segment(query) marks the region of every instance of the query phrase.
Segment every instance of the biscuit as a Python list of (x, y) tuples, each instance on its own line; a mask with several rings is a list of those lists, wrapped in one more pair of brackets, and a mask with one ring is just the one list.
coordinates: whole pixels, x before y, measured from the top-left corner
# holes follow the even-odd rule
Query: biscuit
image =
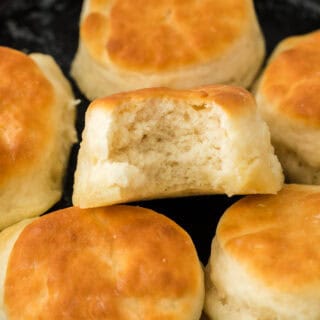
[(66, 168), (71, 146), (76, 140), (76, 133), (74, 128), (75, 114), (75, 101), (69, 84), (56, 64), (50, 56), (39, 54), (26, 55), (18, 51), (4, 47), (0, 47), (0, 183), (0, 229), (28, 217), (39, 215), (47, 210), (60, 199), (62, 191), (62, 181)]
[(256, 90), (256, 98), (259, 111), (269, 126), (273, 145), (282, 165), (288, 182), (311, 184), (320, 184), (320, 57), (320, 30), (306, 35), (287, 38), (278, 45), (258, 83)]
[(254, 193), (275, 193), (281, 188), (283, 181), (281, 168), (271, 146), (268, 128), (257, 113), (254, 99), (249, 92), (242, 88), (223, 85), (213, 85), (192, 90), (176, 90), (164, 88), (152, 88), (119, 94), (96, 100), (90, 105), (86, 113), (84, 130), (78, 158), (74, 187), (73, 200), (74, 205), (82, 207), (93, 207), (136, 200), (207, 194), (227, 193), (228, 195)]
[(149, 87), (165, 86), (178, 89), (183, 89), (215, 83), (223, 83), (248, 87), (253, 80), (263, 60), (265, 49), (263, 36), (258, 24), (252, 0), (208, 0), (196, 1), (192, 0), (176, 1), (171, 0), (159, 1), (152, 0), (144, 1), (117, 0), (113, 1), (103, 0), (85, 0), (81, 14), (79, 47), (72, 65), (71, 73), (82, 91), (90, 100), (115, 93)]
[(211, 319), (246, 320), (268, 319), (289, 320), (307, 320), (320, 318), (320, 255), (318, 245), (320, 238), (320, 218), (319, 214), (320, 202), (320, 187), (307, 185), (287, 185), (276, 195), (253, 195), (243, 198), (228, 209), (222, 217), (218, 225), (216, 235), (213, 241), (211, 255), (206, 272), (207, 281), (205, 311)]
[(20, 320), (43, 319), (66, 319), (70, 320), (89, 319), (129, 320), (148, 319), (198, 320), (201, 314), (204, 298), (204, 275), (195, 248), (189, 235), (180, 227), (168, 218), (150, 210), (137, 207), (118, 206), (114, 207), (88, 209), (68, 208), (28, 221), (24, 221), (5, 230), (0, 235), (0, 318)]

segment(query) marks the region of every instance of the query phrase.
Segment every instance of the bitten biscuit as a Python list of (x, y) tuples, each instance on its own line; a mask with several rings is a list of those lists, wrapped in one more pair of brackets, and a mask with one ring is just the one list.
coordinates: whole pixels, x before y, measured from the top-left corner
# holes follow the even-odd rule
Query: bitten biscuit
[(287, 180), (291, 182), (310, 184), (320, 184), (320, 65), (320, 30), (306, 35), (289, 38), (279, 43), (258, 83), (256, 97), (259, 111), (268, 124), (271, 132), (271, 137), (276, 152), (283, 167)]
[(286, 185), (277, 195), (264, 195), (248, 196), (242, 199), (229, 208), (222, 217), (218, 225), (216, 235), (213, 241), (211, 255), (206, 273), (207, 281), (205, 311), (212, 320), (261, 320), (267, 319), (290, 320), (313, 320), (320, 319), (320, 253), (318, 245), (320, 241), (320, 186)]
[(71, 146), (76, 139), (76, 133), (74, 128), (75, 114), (75, 101), (69, 84), (52, 58), (41, 54), (32, 54), (28, 56), (18, 51), (4, 47), (0, 47), (0, 229), (25, 218), (38, 215), (46, 211), (61, 197), (62, 189), (62, 181), (66, 168)]
[(79, 153), (74, 186), (73, 202), (78, 207), (93, 207), (136, 200), (203, 194), (227, 193), (228, 195), (254, 193), (275, 193), (282, 187), (283, 178), (280, 165), (273, 152), (268, 129), (257, 113), (255, 102), (250, 93), (243, 88), (220, 85), (214, 85), (186, 91), (163, 88), (154, 88), (119, 94), (94, 101), (87, 110), (82, 142)]
[(4, 320), (64, 319), (73, 320), (85, 319), (106, 320), (166, 319), (185, 320), (199, 320), (204, 300), (204, 278), (202, 268), (192, 241), (188, 234), (171, 220), (150, 210), (137, 207), (119, 206), (115, 207), (82, 210), (77, 208), (69, 208), (32, 220), (24, 221), (5, 230), (0, 235), (0, 318)]
[(204, 0), (200, 1), (188, 0), (181, 1), (165, 0), (159, 1), (151, 0), (145, 1), (117, 0), (113, 1), (103, 0), (85, 0), (81, 14), (79, 47), (72, 65), (71, 73), (85, 95), (91, 99), (119, 92), (149, 87), (166, 86), (179, 89), (215, 83), (233, 84), (247, 87), (251, 84), (263, 60), (265, 50), (263, 37), (258, 24), (252, 0)]

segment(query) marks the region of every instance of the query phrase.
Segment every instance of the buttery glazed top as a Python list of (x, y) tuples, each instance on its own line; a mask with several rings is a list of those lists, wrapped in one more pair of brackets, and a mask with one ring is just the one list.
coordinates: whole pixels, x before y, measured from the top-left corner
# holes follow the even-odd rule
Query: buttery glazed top
[(9, 320), (60, 319), (93, 319), (124, 320), (137, 319), (160, 320), (193, 319), (185, 316), (194, 312), (195, 301), (203, 299), (203, 275), (194, 246), (189, 236), (178, 226), (166, 217), (149, 210), (137, 207), (121, 206), (104, 208), (88, 209), (69, 208), (44, 216), (28, 225), (21, 233), (14, 246), (9, 261), (5, 284), (5, 300), (6, 310)]
[(226, 252), (250, 273), (255, 275), (257, 279), (272, 287), (285, 291), (292, 292), (302, 290), (303, 287), (315, 286), (318, 291), (320, 283), (320, 253), (318, 245), (320, 241), (320, 186), (286, 185), (277, 195), (263, 195), (247, 196), (236, 203), (227, 210), (219, 223), (217, 231), (217, 241)]
[(134, 103), (156, 99), (165, 99), (182, 100), (189, 104), (194, 105), (195, 108), (211, 103), (216, 104), (223, 109), (225, 113), (236, 116), (255, 112), (256, 108), (256, 104), (252, 95), (245, 89), (240, 87), (225, 85), (209, 85), (187, 90), (179, 90), (167, 88), (152, 88), (140, 89), (135, 91), (119, 93), (106, 97), (94, 100), (90, 105), (88, 109), (87, 116), (93, 110), (97, 108), (103, 108), (109, 111), (115, 110), (122, 104), (128, 105), (130, 107), (134, 108)]
[(265, 71), (261, 85), (261, 92), (270, 103), (269, 106), (273, 108), (278, 112), (298, 121), (310, 126), (320, 127), (320, 67), (320, 31), (317, 31), (303, 36), (291, 37), (281, 42), (272, 57), (270, 62)]
[(0, 169), (0, 186), (12, 175), (18, 176), (21, 171), (21, 175), (25, 169), (35, 164), (42, 154), (42, 150), (49, 138), (52, 129), (48, 120), (49, 115), (53, 106), (54, 97), (54, 93), (52, 85), (45, 77), (34, 61), (26, 55), (15, 50), (4, 47), (0, 47)]
[(100, 63), (105, 64), (108, 58), (119, 67), (128, 70), (147, 72), (156, 72), (175, 70), (179, 68), (194, 64), (207, 63), (224, 53), (242, 34), (251, 22), (254, 15), (252, 0), (161, 0), (135, 0), (87, 0), (81, 26), (81, 38), (89, 51)]

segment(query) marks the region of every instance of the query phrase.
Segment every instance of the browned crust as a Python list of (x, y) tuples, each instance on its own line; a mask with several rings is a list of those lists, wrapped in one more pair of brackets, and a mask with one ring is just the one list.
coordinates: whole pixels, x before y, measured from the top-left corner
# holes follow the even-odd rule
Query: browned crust
[(318, 127), (320, 126), (320, 101), (319, 97), (320, 81), (320, 45), (320, 30), (306, 35), (289, 38), (280, 43), (263, 76), (261, 86), (261, 93), (269, 103), (268, 104), (278, 112), (290, 118), (306, 124)]
[(45, 77), (34, 61), (26, 55), (15, 50), (4, 47), (0, 47), (0, 166), (1, 170), (0, 179), (0, 185), (13, 175), (23, 174), (23, 171), (28, 167), (33, 165), (42, 156), (42, 150), (48, 142), (52, 128), (49, 120), (54, 101), (54, 93), (52, 85)]
[(153, 99), (170, 99), (184, 101), (189, 104), (199, 105), (212, 103), (220, 106), (226, 113), (235, 114), (240, 114), (253, 111), (256, 107), (255, 101), (250, 93), (246, 90), (240, 87), (224, 85), (211, 85), (189, 90), (178, 90), (167, 88), (150, 88), (116, 94), (103, 98), (94, 100), (89, 107), (89, 113), (96, 108), (103, 108), (109, 111), (115, 110), (122, 104), (129, 105), (130, 102), (136, 103)]
[[(62, 314), (64, 319), (137, 319), (131, 314), (141, 314), (142, 319), (178, 319), (189, 312), (198, 297), (203, 280), (196, 252), (190, 238), (182, 229), (169, 219), (150, 210), (137, 207), (121, 206), (83, 210), (76, 208), (68, 208), (43, 217), (33, 222), (24, 229), (16, 242), (10, 257), (5, 284), (5, 302), (8, 319), (61, 319)], [(161, 306), (162, 300), (168, 302)]]
[[(174, 70), (194, 64), (206, 63), (224, 53), (246, 30), (251, 23), (255, 23), (253, 6), (251, 0), (205, 0), (201, 1), (193, 0), (174, 0), (150, 1), (139, 0), (133, 1), (127, 0), (102, 1), (89, 1), (89, 8), (81, 25), (81, 38), (93, 56), (102, 62), (106, 60), (106, 54), (114, 64), (127, 70), (147, 72)], [(95, 26), (98, 20), (104, 25), (104, 32), (96, 32)], [(105, 55), (100, 51), (105, 50)]]
[(292, 185), (287, 185), (276, 195), (260, 195), (248, 196), (242, 199), (228, 209), (219, 223), (217, 231), (217, 240), (225, 251), (229, 255), (258, 280), (268, 285), (284, 291), (293, 292), (314, 285), (318, 285), (320, 274), (320, 253), (316, 244), (320, 242), (320, 187), (316, 186)]

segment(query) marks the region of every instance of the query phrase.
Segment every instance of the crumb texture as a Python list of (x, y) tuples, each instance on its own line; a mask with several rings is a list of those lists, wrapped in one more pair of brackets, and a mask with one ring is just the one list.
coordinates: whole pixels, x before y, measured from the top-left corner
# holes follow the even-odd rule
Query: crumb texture
[[(120, 97), (115, 97), (115, 107), (102, 107), (108, 104), (108, 99), (95, 102), (87, 114), (86, 123), (75, 176), (74, 195), (74, 204), (82, 206), (93, 206), (133, 200), (200, 194), (226, 193), (230, 195), (245, 193), (275, 193), (282, 185), (282, 175), (280, 166), (271, 146), (268, 129), (257, 114), (254, 107), (244, 104), (240, 107), (239, 101), (244, 101), (237, 89), (222, 86), (214, 89), (220, 94), (206, 99), (181, 99), (168, 96), (147, 98), (143, 99), (139, 98), (119, 101)], [(235, 90), (234, 95), (227, 95), (228, 90)], [(145, 91), (136, 94), (147, 95)], [(227, 90), (221, 94), (220, 90)], [(202, 95), (200, 90), (197, 95)]]

